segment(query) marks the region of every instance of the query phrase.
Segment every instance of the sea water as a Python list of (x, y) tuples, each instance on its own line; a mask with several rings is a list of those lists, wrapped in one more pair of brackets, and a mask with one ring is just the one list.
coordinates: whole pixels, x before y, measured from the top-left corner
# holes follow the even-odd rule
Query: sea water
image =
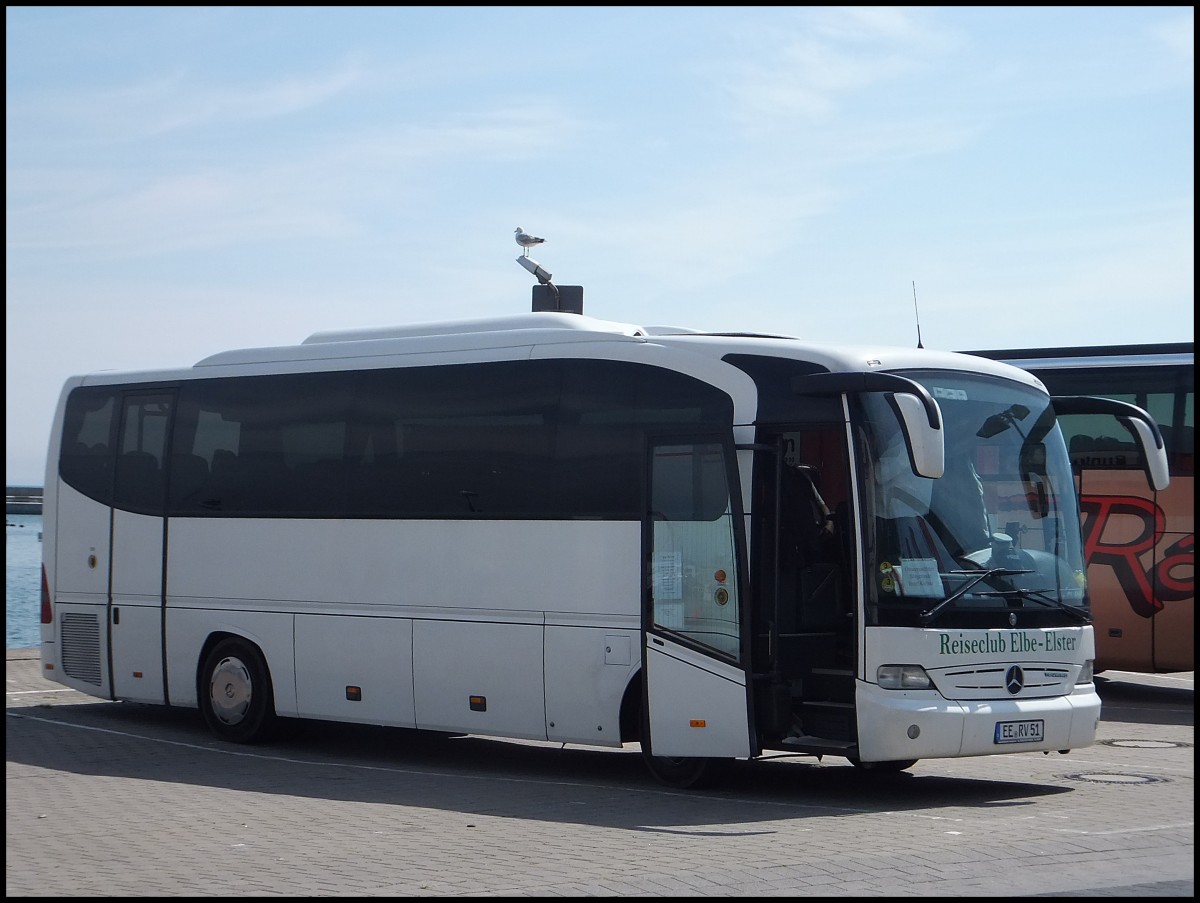
[(40, 584), (43, 519), (41, 515), (6, 514), (6, 649), (37, 647), (40, 642)]

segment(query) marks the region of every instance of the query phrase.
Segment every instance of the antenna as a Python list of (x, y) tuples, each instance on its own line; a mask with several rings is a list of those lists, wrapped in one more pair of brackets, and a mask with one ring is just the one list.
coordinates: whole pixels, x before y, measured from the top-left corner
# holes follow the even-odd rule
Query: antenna
[(915, 279), (912, 283), (914, 304), (914, 311), (916, 319), (917, 334), (918, 340), (917, 349), (923, 349), (923, 345), (921, 339), (919, 319), (919, 310), (917, 306), (917, 299), (915, 285)]

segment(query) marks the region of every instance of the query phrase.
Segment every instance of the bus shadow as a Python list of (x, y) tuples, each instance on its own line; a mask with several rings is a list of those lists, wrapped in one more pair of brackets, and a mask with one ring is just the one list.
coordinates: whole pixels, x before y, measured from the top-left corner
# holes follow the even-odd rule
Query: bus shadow
[(1194, 688), (1164, 686), (1097, 676), (1096, 681), (1097, 691), (1102, 700), (1101, 720), (1107, 722), (1189, 726), (1194, 726)]
[(921, 774), (919, 763), (910, 774), (874, 775), (846, 765), (794, 757), (735, 762), (722, 784), (711, 790), (674, 790), (661, 786), (648, 774), (635, 743), (620, 749), (569, 747), (392, 728), (300, 721), (289, 741), (259, 746), (228, 744), (211, 737), (194, 711), (120, 703), (87, 703), (10, 710), (5, 741), (8, 762), (88, 776), (158, 782), (333, 801), (433, 808), (452, 812), (658, 832), (687, 832), (702, 825), (719, 834), (731, 833), (713, 825), (737, 824), (734, 834), (771, 832), (775, 821), (948, 807), (970, 809), (1035, 805), (1039, 799), (1075, 790), (1062, 786)]

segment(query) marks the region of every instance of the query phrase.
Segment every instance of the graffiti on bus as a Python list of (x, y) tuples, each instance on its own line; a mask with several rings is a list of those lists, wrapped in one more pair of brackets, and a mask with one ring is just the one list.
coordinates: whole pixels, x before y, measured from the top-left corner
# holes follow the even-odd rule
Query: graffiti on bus
[[(1153, 554), (1157, 538), (1165, 533), (1165, 515), (1161, 508), (1149, 499), (1133, 496), (1107, 496), (1085, 495), (1081, 500), (1086, 561), (1090, 567), (1105, 566), (1111, 568), (1133, 611), (1142, 617), (1149, 618), (1161, 611), (1167, 602), (1190, 600), (1194, 595), (1194, 533), (1185, 535)], [(1118, 520), (1139, 525), (1133, 534), (1122, 531), (1119, 536), (1111, 528)]]
[(1194, 480), (1191, 475), (1173, 475), (1170, 487), (1157, 492), (1150, 490), (1139, 470), (1083, 472), (1080, 496), (1081, 521), (1088, 582), (1095, 627), (1096, 673), (1108, 669), (1147, 672), (1190, 671), (1194, 666), (1194, 521), (1192, 517)]

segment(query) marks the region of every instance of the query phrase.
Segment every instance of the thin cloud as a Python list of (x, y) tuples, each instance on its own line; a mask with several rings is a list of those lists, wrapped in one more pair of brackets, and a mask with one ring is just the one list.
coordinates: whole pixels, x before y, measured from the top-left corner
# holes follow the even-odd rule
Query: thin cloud
[(309, 76), (296, 76), (256, 85), (197, 86), (188, 74), (180, 71), (124, 86), (67, 91), (42, 91), (33, 96), (25, 95), (6, 111), (9, 124), (32, 134), (34, 124), (50, 138), (67, 131), (74, 142), (87, 141), (108, 144), (129, 144), (179, 133), (234, 124), (273, 120), (303, 112), (328, 104), (360, 83), (362, 71), (351, 62), (330, 71)]
[(1188, 7), (1148, 28), (1147, 32), (1151, 39), (1159, 43), (1167, 52), (1170, 58), (1176, 62), (1189, 81), (1194, 82), (1194, 7)]
[(559, 148), (586, 127), (553, 107), (525, 105), (434, 122), (366, 129), (288, 148), (282, 157), (248, 154), (242, 162), (173, 171), (135, 168), (118, 159), (88, 172), (46, 169), (8, 170), (9, 209), (6, 247), (12, 250), (68, 250), (109, 258), (148, 257), (170, 252), (307, 238), (349, 237), (372, 228), (366, 212), (386, 204), (399, 209), (433, 174), (447, 172), (472, 161), (529, 161)]
[[(777, 123), (797, 118), (822, 121), (839, 112), (850, 97), (875, 85), (885, 84), (925, 70), (930, 56), (939, 57), (959, 42), (944, 30), (927, 27), (920, 16), (899, 8), (840, 8), (801, 13), (787, 21), (790, 26), (739, 35), (735, 61), (722, 67), (722, 78), (734, 105), (731, 113), (746, 123)], [(748, 43), (758, 45), (758, 53), (743, 55), (740, 48)], [(751, 65), (740, 61), (748, 57), (757, 61)]]

